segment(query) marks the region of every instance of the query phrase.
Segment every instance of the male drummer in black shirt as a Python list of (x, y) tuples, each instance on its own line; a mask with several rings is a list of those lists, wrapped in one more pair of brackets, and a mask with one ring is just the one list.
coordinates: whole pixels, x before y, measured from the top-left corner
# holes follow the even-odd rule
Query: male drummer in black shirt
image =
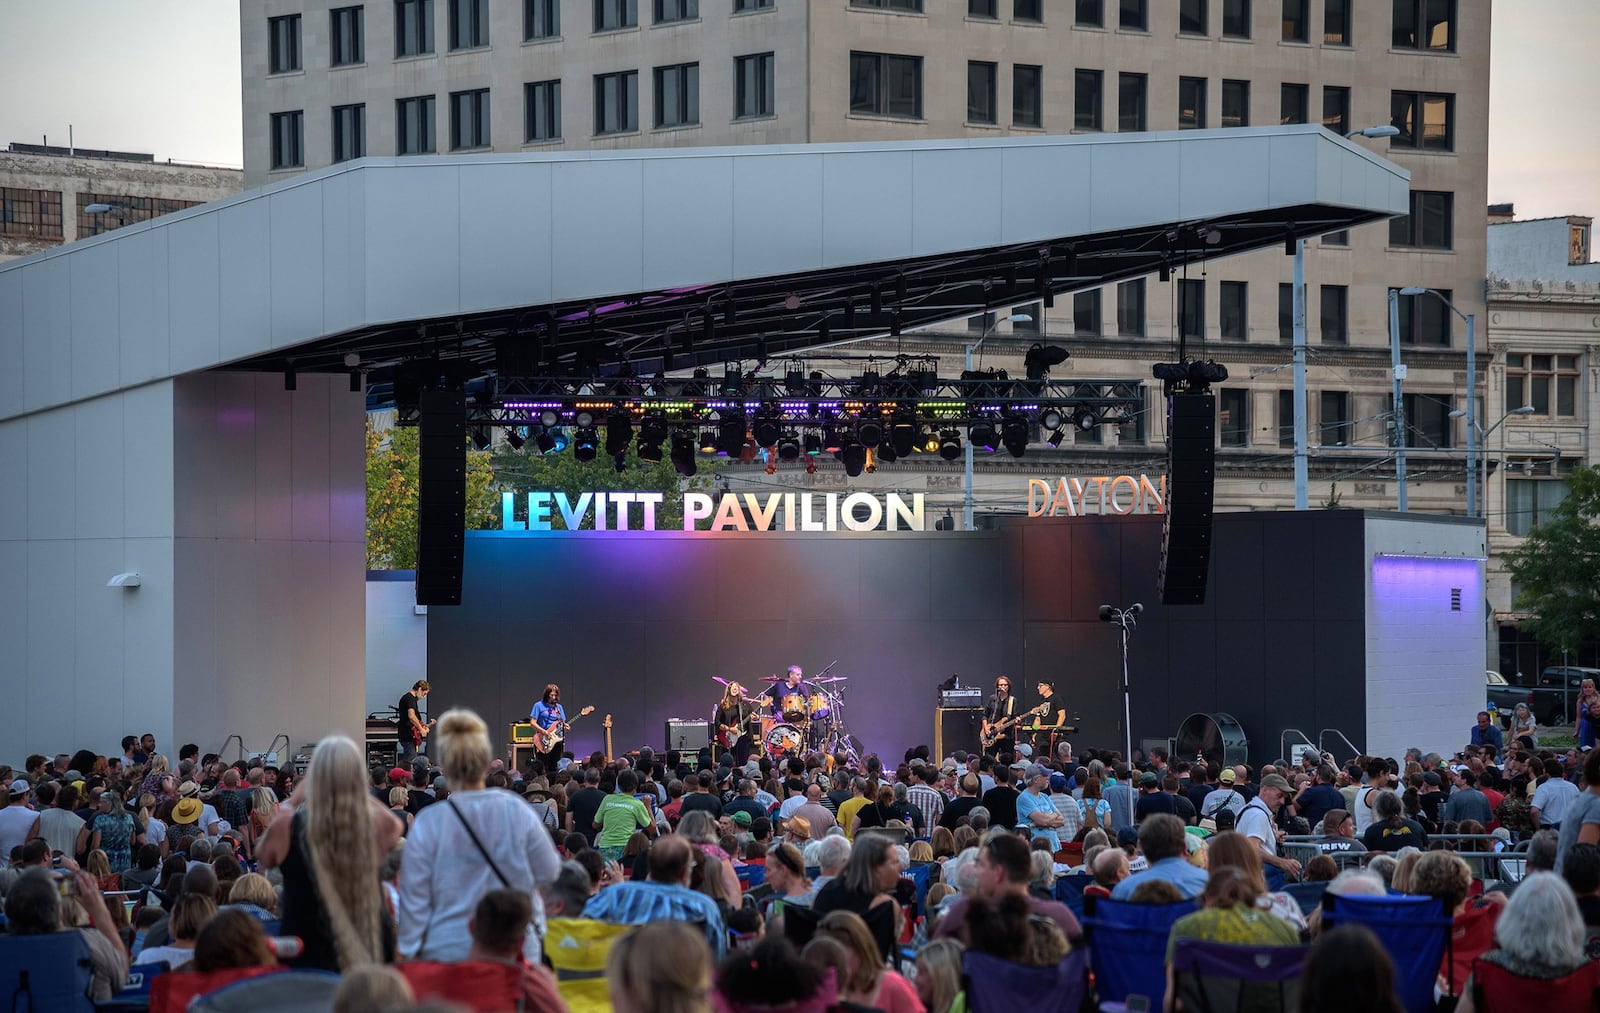
[(790, 695), (802, 696), (802, 711), (803, 709), (804, 683), (802, 666), (796, 664), (788, 666), (784, 679), (770, 687), (767, 693), (771, 700), (772, 714), (780, 720), (784, 719), (783, 699)]

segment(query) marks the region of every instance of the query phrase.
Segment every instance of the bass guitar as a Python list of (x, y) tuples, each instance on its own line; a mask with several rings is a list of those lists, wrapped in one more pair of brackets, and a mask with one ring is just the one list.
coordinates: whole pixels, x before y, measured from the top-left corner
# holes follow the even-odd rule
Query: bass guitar
[(563, 741), (575, 721), (594, 712), (595, 707), (591, 705), (584, 708), (569, 720), (557, 722), (548, 728), (533, 727), (532, 739), (538, 752), (547, 753)]
[(1003, 737), (1006, 731), (1013, 726), (1030, 717), (1045, 714), (1053, 705), (1047, 702), (1027, 711), (996, 722), (985, 721), (980, 730), (980, 745), (983, 750), (988, 750)]

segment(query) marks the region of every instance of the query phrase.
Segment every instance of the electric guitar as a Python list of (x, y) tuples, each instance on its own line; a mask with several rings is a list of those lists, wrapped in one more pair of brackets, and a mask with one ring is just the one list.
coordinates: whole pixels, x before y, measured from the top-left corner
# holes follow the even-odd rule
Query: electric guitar
[(985, 721), (980, 730), (980, 746), (985, 750), (990, 748), (1003, 737), (1004, 733), (1011, 727), (1032, 716), (1045, 714), (1053, 705), (1047, 702), (1027, 711), (999, 721), (993, 722)]
[(532, 735), (536, 749), (541, 753), (547, 753), (564, 740), (572, 724), (577, 720), (594, 712), (595, 706), (585, 706), (577, 715), (566, 721), (558, 721), (548, 728), (541, 728), (535, 724)]
[(607, 713), (604, 718), (603, 722), (605, 745), (605, 753), (608, 764), (613, 761), (613, 743), (612, 736), (613, 722), (611, 713)]

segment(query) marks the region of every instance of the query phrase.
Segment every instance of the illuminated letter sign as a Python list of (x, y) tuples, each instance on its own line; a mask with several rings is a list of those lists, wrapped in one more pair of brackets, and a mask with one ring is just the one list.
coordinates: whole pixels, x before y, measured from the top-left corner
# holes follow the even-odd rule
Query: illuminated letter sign
[(1129, 475), (1077, 477), (1061, 477), (1053, 483), (1048, 479), (1034, 478), (1028, 479), (1028, 517), (1057, 516), (1163, 514), (1166, 495), (1166, 477), (1160, 476), (1154, 480), (1143, 474), (1136, 476)]
[[(703, 522), (709, 530), (746, 532), (791, 531), (920, 531), (924, 529), (924, 494), (877, 494), (859, 492), (841, 496), (837, 493), (724, 493), (717, 495), (691, 491), (683, 496), (683, 531), (699, 530)], [(526, 494), (526, 521), (516, 518), (516, 493), (502, 492), (502, 531), (577, 531), (588, 521), (594, 530), (657, 531), (657, 510), (665, 499), (660, 492), (584, 492), (570, 500), (565, 492), (534, 491)]]

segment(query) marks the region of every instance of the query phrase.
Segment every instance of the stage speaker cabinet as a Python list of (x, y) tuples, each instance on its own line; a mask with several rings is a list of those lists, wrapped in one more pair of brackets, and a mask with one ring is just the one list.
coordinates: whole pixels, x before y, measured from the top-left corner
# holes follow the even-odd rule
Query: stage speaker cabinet
[(507, 746), (507, 762), (513, 769), (520, 770), (524, 769), (525, 765), (537, 758), (539, 754), (535, 745), (531, 742), (511, 741)]
[(703, 719), (691, 719), (669, 718), (665, 723), (665, 731), (666, 749), (692, 752), (696, 753), (710, 743), (710, 722)]
[(514, 722), (509, 725), (507, 738), (508, 742), (519, 744), (533, 743), (534, 739), (533, 731), (535, 726), (530, 722)]
[(419, 398), (419, 493), (416, 601), (418, 605), (459, 605), (461, 601), (465, 522), (466, 418), (464, 394), (459, 391), (424, 391)]
[(957, 749), (965, 749), (972, 753), (978, 750), (983, 714), (982, 708), (952, 708), (940, 707), (935, 710), (934, 747), (935, 756), (941, 760)]
[(1168, 443), (1168, 483), (1162, 549), (1158, 575), (1158, 588), (1163, 604), (1175, 605), (1204, 604), (1213, 540), (1212, 518), (1215, 476), (1216, 404), (1213, 394), (1183, 393), (1169, 398)]

